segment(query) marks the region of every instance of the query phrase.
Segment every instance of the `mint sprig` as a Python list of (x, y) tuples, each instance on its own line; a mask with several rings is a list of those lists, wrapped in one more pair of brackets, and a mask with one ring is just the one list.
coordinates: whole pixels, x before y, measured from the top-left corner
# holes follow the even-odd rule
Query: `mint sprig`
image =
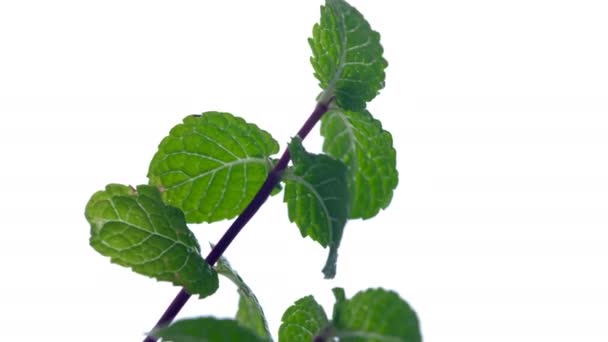
[[(322, 271), (327, 279), (336, 276), (338, 252), (348, 219), (368, 219), (389, 206), (398, 182), (396, 154), (391, 135), (366, 108), (384, 86), (386, 63), (379, 35), (358, 10), (343, 0), (326, 0), (309, 42), (312, 52), (311, 63), (322, 90), (314, 110), (278, 159), (279, 144), (269, 133), (237, 116), (224, 112), (211, 111), (188, 116), (173, 128), (161, 142), (148, 167), (149, 185), (141, 185), (136, 188), (113, 183), (93, 195), (86, 207), (85, 215), (91, 227), (90, 245), (113, 262), (142, 274), (183, 287), (144, 341), (198, 342), (203, 341), (272, 341), (262, 306), (250, 288), (222, 255), (239, 233), (271, 195), (283, 191), (289, 220), (295, 224), (303, 237), (309, 237), (330, 251)], [(394, 292), (381, 289), (368, 289), (347, 300), (343, 289), (335, 288), (336, 302), (331, 320), (312, 296), (304, 296), (285, 311), (279, 331), (279, 341), (393, 341), (420, 342), (421, 336), (417, 316), (410, 306)], [(230, 279), (238, 288), (239, 304), (234, 321), (209, 317), (183, 320), (170, 324), (192, 295), (209, 296), (218, 289), (218, 273)], [(210, 223), (237, 217), (204, 260), (195, 236), (186, 224)], [(320, 120), (324, 153), (314, 153), (304, 148), (303, 141)], [(282, 241), (273, 241), (268, 248)]]

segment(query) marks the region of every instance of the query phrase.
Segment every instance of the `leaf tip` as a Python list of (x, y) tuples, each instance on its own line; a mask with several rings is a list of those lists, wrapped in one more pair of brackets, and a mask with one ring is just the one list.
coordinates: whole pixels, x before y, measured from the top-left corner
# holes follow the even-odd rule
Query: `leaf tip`
[(330, 246), (330, 251), (324, 267), (322, 270), (325, 279), (332, 279), (336, 276), (337, 266), (337, 256), (338, 258), (337, 248)]
[(332, 293), (334, 294), (334, 298), (336, 299), (336, 302), (341, 302), (345, 300), (346, 298), (344, 289), (340, 287), (336, 287), (332, 289)]

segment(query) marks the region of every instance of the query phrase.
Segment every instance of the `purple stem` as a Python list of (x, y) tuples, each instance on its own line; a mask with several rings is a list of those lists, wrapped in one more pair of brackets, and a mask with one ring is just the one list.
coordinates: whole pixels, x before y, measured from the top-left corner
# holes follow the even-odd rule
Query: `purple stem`
[[(207, 263), (213, 266), (219, 259), (241, 230), (255, 214), (265, 202), (278, 182), (280, 181), (282, 172), (285, 170), (290, 160), (290, 154), (288, 149), (286, 148), (282, 156), (267, 177), (264, 183), (248, 205), (232, 224), (206, 258)], [(190, 295), (182, 288), (175, 298), (158, 321), (153, 329), (154, 330), (170, 324), (192, 295)], [(318, 103), (314, 110), (298, 132), (297, 135), (303, 140), (308, 134), (328, 109), (328, 103)], [(156, 342), (157, 338), (149, 336), (143, 342)]]

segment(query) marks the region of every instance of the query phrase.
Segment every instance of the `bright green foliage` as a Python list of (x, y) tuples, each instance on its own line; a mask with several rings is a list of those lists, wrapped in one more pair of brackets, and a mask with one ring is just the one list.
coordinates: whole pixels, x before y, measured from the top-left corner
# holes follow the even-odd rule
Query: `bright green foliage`
[(125, 185), (111, 184), (105, 190), (95, 193), (87, 204), (85, 215), (91, 226), (90, 245), (102, 255), (110, 257), (112, 262), (128, 267), (141, 274), (153, 277), (162, 281), (169, 281), (176, 285), (183, 286), (190, 293), (205, 297), (215, 292), (219, 286), (217, 274), (200, 255), (200, 249), (196, 239), (186, 225), (183, 213), (179, 209), (164, 205), (160, 192), (153, 186), (139, 185), (136, 189)]
[(162, 338), (162, 342), (232, 342), (236, 341), (259, 342), (268, 342), (272, 340), (261, 338), (247, 328), (243, 327), (237, 322), (233, 320), (221, 319), (217, 319), (209, 317), (183, 320), (174, 323), (166, 328), (162, 328), (151, 333), (156, 337)]
[(149, 174), (150, 183), (157, 186), (163, 190), (163, 199), (168, 203), (181, 209), (185, 213), (187, 221), (192, 223), (209, 222), (232, 218), (240, 214), (264, 182), (272, 165), (269, 157), (279, 151), (278, 143), (269, 134), (258, 127), (228, 113), (206, 112), (199, 116), (189, 116), (184, 119), (183, 123), (175, 126), (167, 137), (163, 139), (150, 165)]
[(321, 133), (324, 137), (323, 150), (330, 155), (342, 161), (348, 166), (353, 178), (350, 183), (353, 202), (349, 218), (370, 218), (389, 205), (398, 182), (398, 173), (396, 167), (396, 152), (393, 147), (391, 134), (383, 129), (381, 123), (373, 118), (368, 111), (355, 112), (333, 108), (322, 117)]
[(358, 293), (350, 300), (346, 299), (343, 288), (334, 288), (333, 292), (336, 299), (332, 321), (328, 321), (325, 312), (312, 296), (307, 296), (298, 300), (284, 313), (279, 331), (279, 341), (307, 342), (312, 341), (314, 337), (324, 341), (334, 341), (333, 337), (338, 337), (339, 341), (358, 342), (421, 342), (421, 337), (417, 317), (414, 311), (394, 292), (381, 289), (370, 289)]
[(313, 36), (309, 41), (313, 54), (311, 62), (315, 71), (315, 76), (320, 82), (320, 86), (325, 91), (320, 101), (326, 101), (334, 95), (338, 105), (342, 108), (350, 110), (361, 110), (365, 108), (367, 102), (373, 99), (384, 86), (386, 62), (382, 55), (384, 50), (380, 44), (380, 35), (372, 29), (360, 12), (342, 0), (326, 0), (326, 5), (321, 7), (321, 21), (313, 27)]
[(334, 307), (333, 324), (340, 341), (357, 342), (387, 341), (396, 342), (418, 342), (422, 340), (417, 316), (410, 306), (394, 292), (381, 289), (370, 289), (358, 293), (350, 300), (344, 298), (344, 293), (342, 289), (335, 289), (336, 303)]
[(333, 278), (336, 272), (337, 252), (345, 225), (349, 214), (351, 199), (347, 183), (350, 176), (346, 167), (343, 163), (326, 155), (317, 155), (306, 152), (299, 138), (294, 138), (289, 145), (289, 149), (294, 166), (292, 172), (286, 172), (283, 179), (286, 183), (284, 200), (288, 205), (288, 213), (289, 219), (297, 224), (303, 236), (309, 236), (324, 247), (330, 246), (329, 255), (323, 271), (326, 278)]
[(215, 267), (216, 271), (220, 274), (231, 280), (238, 288), (239, 297), (239, 306), (236, 316), (236, 320), (242, 325), (253, 331), (263, 338), (270, 339), (271, 336), (263, 310), (257, 298), (249, 287), (231, 266), (225, 257), (221, 257)]
[[(315, 111), (300, 130), (307, 133), (321, 116), (321, 134), (324, 138), (323, 151), (327, 154), (312, 154), (305, 150), (299, 137), (294, 138), (288, 146), (293, 166), (284, 171), (286, 159), (272, 158), (279, 150), (278, 144), (269, 133), (228, 113), (210, 112), (187, 117), (162, 140), (149, 166), (148, 175), (150, 184), (133, 187), (113, 184), (94, 194), (87, 205), (85, 215), (91, 226), (90, 245), (113, 262), (130, 268), (136, 272), (184, 287), (188, 293), (208, 296), (218, 290), (218, 273), (231, 280), (238, 288), (239, 304), (235, 320), (217, 319), (211, 317), (183, 320), (150, 333), (166, 342), (230, 342), (234, 341), (267, 342), (272, 341), (263, 309), (252, 291), (224, 257), (220, 257), (214, 269), (201, 257), (198, 242), (185, 223), (213, 222), (236, 217), (245, 209), (265, 182), (269, 172), (275, 165), (285, 184), (284, 195), (290, 221), (296, 223), (303, 237), (308, 236), (330, 251), (322, 271), (327, 279), (336, 275), (338, 250), (348, 218), (370, 218), (389, 205), (398, 182), (396, 155), (391, 134), (366, 110), (367, 103), (375, 98), (384, 85), (386, 62), (378, 33), (372, 29), (360, 12), (343, 0), (327, 0), (321, 8), (321, 21), (313, 26), (313, 37), (308, 40), (313, 53), (311, 62), (322, 89)], [(344, 289), (334, 288), (335, 303), (331, 321), (312, 295), (301, 298), (285, 311), (279, 331), (279, 342), (341, 341), (356, 342), (422, 342), (417, 314), (397, 293), (381, 289), (368, 289), (347, 300)], [(259, 195), (252, 204), (252, 210), (239, 219), (224, 237), (230, 242), (267, 198)], [(275, 195), (281, 192), (281, 184), (268, 183), (261, 193)], [(168, 312), (180, 309), (173, 305)]]
[(325, 312), (321, 306), (316, 302), (313, 296), (307, 296), (298, 300), (286, 310), (282, 317), (282, 323), (279, 329), (279, 342), (309, 342), (323, 329), (328, 326), (328, 320)]

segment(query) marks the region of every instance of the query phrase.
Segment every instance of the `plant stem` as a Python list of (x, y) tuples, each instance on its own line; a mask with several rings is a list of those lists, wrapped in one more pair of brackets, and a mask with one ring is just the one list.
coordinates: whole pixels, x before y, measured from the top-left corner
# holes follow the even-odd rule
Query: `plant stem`
[[(288, 149), (286, 148), (278, 162), (270, 172), (263, 184), (249, 204), (228, 229), (206, 258), (207, 263), (212, 266), (216, 263), (231, 243), (243, 228), (265, 202), (278, 182), (280, 181), (282, 172), (285, 170), (290, 160), (290, 154)], [(180, 291), (156, 324), (153, 330), (163, 327), (171, 323), (189, 299), (191, 295), (186, 292), (184, 288)], [(331, 100), (326, 103), (318, 103), (314, 110), (300, 129), (297, 134), (302, 140), (306, 137), (327, 110)], [(143, 342), (157, 342), (156, 337), (148, 336)]]

